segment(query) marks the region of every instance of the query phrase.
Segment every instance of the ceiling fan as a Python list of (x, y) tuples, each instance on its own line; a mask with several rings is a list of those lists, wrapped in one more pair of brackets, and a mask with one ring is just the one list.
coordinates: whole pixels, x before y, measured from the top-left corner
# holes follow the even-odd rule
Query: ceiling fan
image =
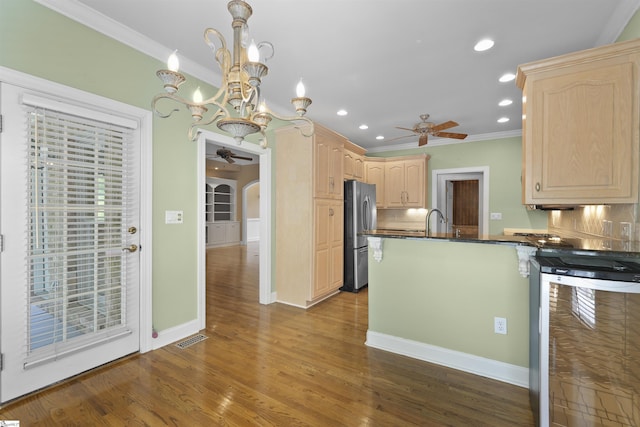
[[(458, 126), (458, 123), (450, 120), (446, 122), (437, 125), (432, 122), (428, 122), (429, 114), (420, 115), (421, 122), (417, 123), (412, 129), (401, 127), (395, 127), (398, 129), (410, 131), (419, 135), (419, 147), (427, 144), (429, 135), (446, 138), (463, 139), (467, 137), (467, 134), (450, 132), (442, 132), (443, 130)], [(388, 140), (391, 141), (409, 137), (414, 135), (408, 135)]]
[(225, 148), (221, 148), (216, 151), (217, 156), (227, 161), (227, 162), (231, 164), (235, 163), (235, 159), (239, 159), (244, 160), (251, 161), (254, 159), (250, 157), (241, 156), (237, 155), (230, 150)]

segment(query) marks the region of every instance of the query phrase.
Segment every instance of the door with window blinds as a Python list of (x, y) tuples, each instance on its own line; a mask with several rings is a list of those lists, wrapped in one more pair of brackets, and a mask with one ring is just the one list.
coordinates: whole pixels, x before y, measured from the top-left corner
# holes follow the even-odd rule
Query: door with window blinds
[(0, 87), (1, 111), (5, 124), (0, 138), (0, 224), (5, 245), (0, 260), (1, 273), (0, 306), (0, 348), (3, 364), (0, 380), (0, 401), (4, 402), (139, 350), (139, 204), (139, 129), (136, 121), (90, 107), (70, 104), (3, 83)]

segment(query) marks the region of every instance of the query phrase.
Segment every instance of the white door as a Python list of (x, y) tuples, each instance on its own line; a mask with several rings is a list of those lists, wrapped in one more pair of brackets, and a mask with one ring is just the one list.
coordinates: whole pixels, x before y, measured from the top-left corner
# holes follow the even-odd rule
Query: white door
[(7, 401), (139, 350), (139, 250), (140, 146), (137, 122), (112, 113), (59, 101), (53, 97), (5, 84), (0, 84), (0, 112), (3, 117), (3, 129), (0, 138), (0, 226), (4, 247), (0, 257), (0, 349), (3, 361), (0, 376), (0, 403)]

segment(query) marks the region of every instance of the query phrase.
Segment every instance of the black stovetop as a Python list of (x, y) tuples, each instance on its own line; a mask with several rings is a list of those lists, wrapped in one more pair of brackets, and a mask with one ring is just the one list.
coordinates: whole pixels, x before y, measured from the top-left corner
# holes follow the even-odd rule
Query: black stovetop
[(640, 263), (632, 261), (631, 258), (597, 256), (583, 255), (585, 256), (575, 255), (545, 256), (538, 255), (535, 258), (540, 265), (542, 273), (549, 273), (569, 276), (609, 280), (640, 282)]

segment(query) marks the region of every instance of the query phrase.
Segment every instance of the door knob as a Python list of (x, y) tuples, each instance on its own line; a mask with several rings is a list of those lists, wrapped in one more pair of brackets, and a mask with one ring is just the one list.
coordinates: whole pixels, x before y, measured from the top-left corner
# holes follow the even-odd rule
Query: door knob
[(128, 233), (134, 235), (132, 234), (136, 234), (137, 230), (137, 228), (133, 226), (132, 226), (128, 228)]
[(127, 251), (131, 253), (136, 252), (138, 250), (138, 246), (134, 244), (131, 245), (122, 249), (123, 251)]

